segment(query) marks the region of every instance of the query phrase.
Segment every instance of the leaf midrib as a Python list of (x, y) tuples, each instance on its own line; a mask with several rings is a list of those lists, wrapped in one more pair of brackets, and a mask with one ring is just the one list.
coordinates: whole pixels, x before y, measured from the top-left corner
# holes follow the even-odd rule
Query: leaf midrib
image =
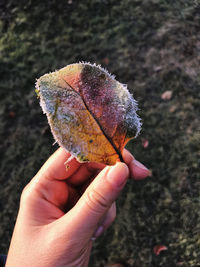
[(80, 96), (86, 108), (89, 112), (99, 127), (105, 137), (114, 149), (118, 155), (121, 162), (124, 162), (123, 158), (120, 152), (117, 148), (113, 141), (112, 140), (105, 132), (103, 128), (98, 120), (91, 110), (89, 108), (87, 104), (84, 99), (83, 95), (78, 92), (64, 79), (63, 79), (66, 84), (77, 94)]

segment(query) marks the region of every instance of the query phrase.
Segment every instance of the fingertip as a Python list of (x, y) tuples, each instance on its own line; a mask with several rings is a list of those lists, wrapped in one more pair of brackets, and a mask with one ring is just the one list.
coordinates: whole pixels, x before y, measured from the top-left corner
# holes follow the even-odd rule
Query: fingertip
[(131, 177), (132, 178), (135, 180), (141, 180), (146, 178), (150, 176), (152, 176), (152, 172), (148, 169), (141, 163), (138, 161), (134, 159), (131, 163), (130, 165), (130, 169)]
[(120, 162), (117, 162), (114, 166), (108, 167), (109, 169), (107, 175), (107, 179), (109, 183), (118, 188), (122, 188), (125, 183), (129, 175), (129, 170), (128, 166), (124, 163)]

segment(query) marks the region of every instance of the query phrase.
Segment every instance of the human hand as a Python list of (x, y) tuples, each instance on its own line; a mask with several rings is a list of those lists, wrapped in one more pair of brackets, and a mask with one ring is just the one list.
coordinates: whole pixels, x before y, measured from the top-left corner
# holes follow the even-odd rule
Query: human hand
[(6, 267), (27, 267), (32, 266), (37, 267), (84, 266), (88, 265), (93, 240), (106, 230), (113, 221), (116, 215), (115, 201), (120, 192), (123, 188), (129, 176), (135, 179), (142, 179), (146, 177), (150, 174), (149, 170), (135, 160), (131, 154), (126, 150), (124, 150), (123, 157), (126, 164), (120, 162), (113, 166), (105, 167), (105, 165), (96, 163), (85, 163), (81, 164), (74, 159), (70, 161), (68, 171), (64, 164), (71, 155), (60, 148), (52, 155), (23, 191), (21, 198), (19, 211), (8, 254)]

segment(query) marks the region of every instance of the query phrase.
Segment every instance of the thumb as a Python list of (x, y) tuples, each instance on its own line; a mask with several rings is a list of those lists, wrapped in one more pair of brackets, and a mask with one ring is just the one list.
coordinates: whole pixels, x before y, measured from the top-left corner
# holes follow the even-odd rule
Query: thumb
[(86, 235), (85, 237), (91, 238), (105, 214), (116, 199), (123, 188), (128, 178), (129, 174), (129, 170), (126, 164), (120, 162), (113, 166), (110, 166), (103, 169), (89, 186), (77, 203), (70, 212), (70, 216), (73, 230), (77, 233), (85, 233)]

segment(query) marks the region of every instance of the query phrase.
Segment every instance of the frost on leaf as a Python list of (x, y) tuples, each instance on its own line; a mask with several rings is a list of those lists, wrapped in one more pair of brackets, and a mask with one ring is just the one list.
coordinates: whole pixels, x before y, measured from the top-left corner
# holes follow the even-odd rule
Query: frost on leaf
[(40, 99), (40, 103), (44, 113), (46, 113), (49, 124), (54, 137), (57, 142), (74, 156), (81, 162), (90, 161), (101, 162), (112, 166), (118, 160), (124, 161), (121, 154), (124, 147), (129, 140), (137, 136), (140, 130), (141, 126), (140, 120), (136, 113), (137, 105), (131, 94), (127, 90), (126, 86), (117, 81), (105, 70), (98, 66), (87, 63), (79, 63), (77, 64), (72, 64), (52, 73), (46, 74), (37, 80), (36, 87)]

